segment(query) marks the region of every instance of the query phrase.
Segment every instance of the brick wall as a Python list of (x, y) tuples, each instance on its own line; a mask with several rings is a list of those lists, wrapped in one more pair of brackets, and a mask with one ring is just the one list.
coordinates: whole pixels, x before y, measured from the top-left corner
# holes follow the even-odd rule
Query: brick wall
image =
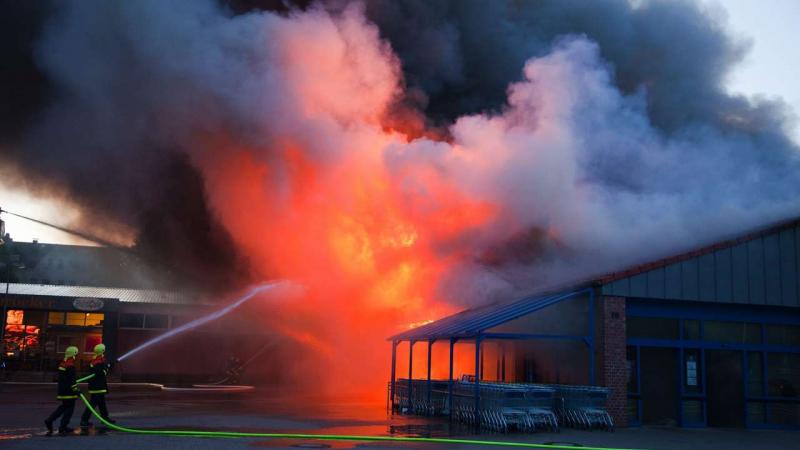
[(610, 388), (609, 398), (607, 408), (614, 420), (616, 426), (625, 427), (627, 420), (627, 384), (628, 372), (626, 362), (626, 326), (625, 297), (598, 296), (596, 334), (596, 374), (598, 384)]

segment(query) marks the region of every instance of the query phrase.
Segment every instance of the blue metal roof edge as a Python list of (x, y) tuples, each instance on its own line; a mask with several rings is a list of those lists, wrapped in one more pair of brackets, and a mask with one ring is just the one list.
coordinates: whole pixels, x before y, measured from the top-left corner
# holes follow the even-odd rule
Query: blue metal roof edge
[(465, 310), (423, 326), (402, 332), (386, 339), (392, 341), (404, 341), (408, 340), (421, 341), (434, 339), (471, 337), (491, 328), (547, 307), (576, 295), (594, 288), (592, 283), (583, 283), (568, 289), (529, 296), (513, 302), (489, 305)]

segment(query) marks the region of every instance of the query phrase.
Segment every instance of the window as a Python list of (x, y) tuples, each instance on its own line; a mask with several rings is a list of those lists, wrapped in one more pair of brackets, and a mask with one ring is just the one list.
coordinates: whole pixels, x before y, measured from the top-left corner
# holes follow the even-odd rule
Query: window
[(40, 339), (41, 331), (40, 327), (44, 319), (44, 314), (40, 311), (26, 311), (13, 309), (7, 311), (4, 338), (2, 344), (2, 350), (7, 357), (16, 358), (21, 356), (25, 353), (29, 354), (38, 352), (40, 348)]
[(700, 322), (697, 320), (684, 320), (683, 325), (683, 339), (688, 340), (700, 340)]
[(64, 353), (67, 347), (74, 345), (77, 345), (78, 341), (77, 337), (69, 336), (58, 336), (57, 341), (57, 353)]
[(89, 353), (93, 352), (95, 346), (103, 341), (101, 335), (88, 335), (85, 340), (84, 351), (85, 353)]
[(800, 396), (800, 354), (782, 353), (767, 353), (768, 386), (769, 396), (792, 397), (796, 397)]
[(800, 326), (790, 325), (766, 325), (766, 339), (768, 344), (775, 345), (800, 346)]
[(685, 423), (698, 424), (702, 424), (704, 421), (703, 404), (703, 400), (685, 399), (682, 402), (682, 418)]
[(51, 325), (64, 325), (65, 323), (65, 313), (63, 312), (49, 312), (48, 315), (48, 324)]
[(746, 407), (746, 411), (749, 423), (754, 424), (762, 424), (766, 423), (765, 416), (765, 412), (766, 404), (762, 402), (747, 402)]
[(643, 338), (664, 339), (677, 340), (679, 336), (678, 320), (676, 319), (653, 317), (629, 317), (626, 324), (628, 337), (633, 338)]
[(119, 324), (119, 328), (144, 328), (144, 314), (136, 314), (126, 313), (120, 315)]
[(764, 395), (763, 388), (763, 377), (762, 354), (759, 352), (748, 352), (747, 371), (747, 378), (748, 382), (747, 389), (747, 394), (750, 396), (759, 397)]
[(147, 314), (145, 317), (144, 327), (150, 329), (163, 329), (168, 327), (168, 316), (163, 314)]
[(757, 344), (761, 344), (761, 329), (759, 324), (738, 322), (706, 321), (703, 328), (703, 340), (725, 343), (736, 343)]
[(84, 327), (97, 326), (101, 326), (104, 319), (104, 313), (67, 312), (66, 315), (66, 325), (71, 326), (79, 326)]
[(66, 325), (71, 326), (85, 326), (85, 313), (75, 312), (67, 312), (66, 315)]
[(104, 318), (104, 313), (86, 313), (86, 326), (102, 326)]

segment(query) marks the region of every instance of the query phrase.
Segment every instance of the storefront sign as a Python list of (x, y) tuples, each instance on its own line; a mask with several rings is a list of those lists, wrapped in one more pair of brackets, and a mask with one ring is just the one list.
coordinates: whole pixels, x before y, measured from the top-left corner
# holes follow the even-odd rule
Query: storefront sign
[(84, 311), (96, 311), (100, 310), (104, 307), (104, 303), (102, 299), (96, 298), (77, 298), (73, 301), (73, 305), (77, 310)]
[(8, 308), (23, 309), (41, 309), (54, 310), (61, 309), (58, 301), (52, 298), (32, 297), (21, 297), (12, 295), (10, 296), (0, 295), (0, 304), (7, 306)]

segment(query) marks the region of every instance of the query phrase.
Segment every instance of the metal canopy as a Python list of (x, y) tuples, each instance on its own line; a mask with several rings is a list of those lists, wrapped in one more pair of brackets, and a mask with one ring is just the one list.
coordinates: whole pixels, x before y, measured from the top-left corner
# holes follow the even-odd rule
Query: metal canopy
[(511, 303), (501, 304), (494, 304), (466, 310), (431, 323), (393, 336), (387, 339), (393, 341), (416, 341), (474, 337), (486, 330), (552, 305), (587, 290), (583, 289), (528, 297)]
[(81, 297), (112, 299), (119, 299), (120, 302), (127, 303), (172, 304), (208, 304), (205, 297), (197, 293), (177, 291), (166, 291), (151, 289), (137, 289), (81, 286), (61, 285), (46, 285), (15, 283), (9, 283), (8, 293), (14, 295), (60, 297), (68, 298)]

